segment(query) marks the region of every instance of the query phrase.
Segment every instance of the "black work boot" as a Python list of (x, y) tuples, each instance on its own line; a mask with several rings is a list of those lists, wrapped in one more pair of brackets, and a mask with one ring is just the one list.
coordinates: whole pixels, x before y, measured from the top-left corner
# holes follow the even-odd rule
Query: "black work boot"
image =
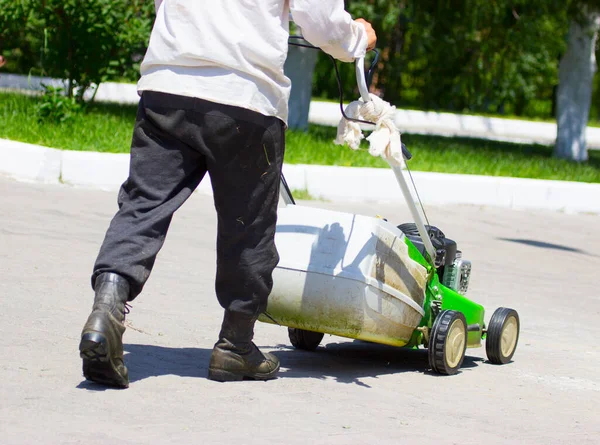
[(279, 360), (273, 355), (269, 353), (262, 353), (252, 341), (253, 335), (253, 329), (256, 319), (233, 314), (226, 311), (218, 341), (214, 346), (209, 365), (208, 378), (212, 380), (223, 382), (230, 381), (239, 381), (244, 379), (261, 380), (267, 380), (275, 378), (280, 366)]
[(124, 364), (122, 336), (125, 330), (123, 323), (125, 318), (126, 305), (129, 295), (129, 284), (127, 280), (119, 275), (112, 273), (103, 273), (96, 278), (94, 286), (95, 292), (95, 298), (92, 311), (83, 329), (79, 346), (80, 355), (83, 360), (83, 373), (86, 379), (105, 385), (123, 388), (129, 387), (128, 371)]

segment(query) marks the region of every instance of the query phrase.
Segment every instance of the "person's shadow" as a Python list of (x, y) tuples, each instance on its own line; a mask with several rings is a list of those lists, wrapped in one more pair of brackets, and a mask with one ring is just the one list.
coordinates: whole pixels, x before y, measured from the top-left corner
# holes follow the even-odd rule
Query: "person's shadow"
[[(206, 378), (208, 370), (208, 364), (212, 349), (198, 348), (172, 348), (154, 345), (136, 344), (124, 344), (124, 358), (129, 374), (130, 384), (151, 377), (170, 375), (176, 375), (181, 377)], [(110, 388), (85, 380), (77, 386), (82, 389), (101, 391)]]
[[(390, 374), (415, 373), (423, 373), (433, 376), (437, 375), (429, 371), (427, 351), (423, 349), (400, 348), (355, 340), (337, 343), (335, 337), (326, 337), (326, 343), (313, 352), (298, 350), (288, 345), (282, 344), (275, 346), (272, 350), (282, 363), (279, 378), (295, 378), (332, 379), (339, 383), (354, 384), (365, 387), (371, 387), (360, 379)], [(130, 384), (147, 378), (171, 375), (193, 378), (207, 378), (208, 364), (212, 350), (203, 348), (172, 348), (152, 345), (136, 344), (126, 344), (125, 348), (125, 361), (129, 371)], [(461, 372), (477, 366), (483, 359), (466, 356), (461, 368)], [(104, 391), (106, 387), (87, 381), (82, 381), (77, 388), (95, 391)]]

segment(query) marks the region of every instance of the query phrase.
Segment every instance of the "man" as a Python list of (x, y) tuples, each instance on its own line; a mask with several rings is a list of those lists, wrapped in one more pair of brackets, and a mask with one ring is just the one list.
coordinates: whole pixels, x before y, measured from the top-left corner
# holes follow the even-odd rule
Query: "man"
[(219, 0), (155, 0), (157, 16), (143, 63), (138, 87), (141, 97), (133, 135), (129, 176), (121, 188), (118, 199), (119, 209), (110, 225), (96, 261), (92, 277), (95, 299), (92, 312), (84, 326), (79, 347), (85, 378), (102, 384), (119, 387), (128, 387), (128, 373), (123, 361), (122, 335), (126, 304), (141, 292), (164, 240), (173, 214), (191, 194), (208, 171), (210, 175), (218, 219), (216, 294), (225, 311), (221, 330), (210, 359), (208, 378), (219, 381), (250, 379), (265, 380), (276, 377), (280, 362), (272, 354), (260, 352), (252, 341), (254, 324), (266, 307), (272, 284), (272, 273), (279, 259), (274, 243), (274, 238), (290, 84), (282, 71), (286, 57), (290, 11), (308, 41), (341, 60), (350, 62), (375, 46), (376, 36), (370, 24), (363, 20), (353, 21), (344, 8), (343, 0)]

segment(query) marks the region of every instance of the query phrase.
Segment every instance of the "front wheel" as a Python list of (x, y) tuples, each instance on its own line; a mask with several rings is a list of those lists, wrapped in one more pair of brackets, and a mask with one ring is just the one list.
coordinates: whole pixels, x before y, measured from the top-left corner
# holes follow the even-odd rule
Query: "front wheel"
[(511, 361), (517, 346), (520, 330), (520, 322), (518, 314), (514, 309), (506, 308), (498, 308), (491, 317), (486, 336), (486, 354), (490, 362), (494, 364), (505, 364)]
[(467, 326), (465, 317), (461, 312), (450, 310), (444, 310), (438, 314), (433, 324), (428, 347), (428, 353), (429, 363), (433, 371), (441, 374), (452, 375), (457, 373), (464, 360), (467, 342)]

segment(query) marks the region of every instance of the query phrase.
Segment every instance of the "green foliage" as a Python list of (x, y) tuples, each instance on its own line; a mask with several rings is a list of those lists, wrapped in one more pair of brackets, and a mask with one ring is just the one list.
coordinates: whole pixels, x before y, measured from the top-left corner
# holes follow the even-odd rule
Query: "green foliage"
[(533, 100), (538, 92), (547, 97), (553, 97), (552, 87), (557, 84), (557, 65), (558, 57), (563, 48), (568, 23), (562, 11), (551, 7), (552, 2), (547, 0), (511, 2), (464, 1), (462, 7), (429, 9), (421, 2), (416, 14), (425, 23), (430, 23), (425, 38), (416, 43), (416, 50), (427, 56), (427, 63), (415, 69), (416, 85), (421, 87), (423, 104), (427, 108), (447, 108), (458, 110), (503, 112), (508, 109), (518, 115), (523, 115), (527, 104)]
[(40, 20), (31, 13), (31, 0), (0, 0), (0, 49), (8, 61), (7, 68), (12, 67), (16, 72), (26, 73), (33, 69), (37, 73), (35, 68), (39, 67), (39, 62), (43, 45), (43, 35), (38, 32), (41, 26)]
[(35, 105), (35, 111), (39, 122), (50, 121), (57, 123), (65, 123), (73, 120), (74, 116), (82, 110), (83, 105), (77, 101), (74, 97), (69, 97), (64, 94), (64, 89), (43, 85), (44, 91), (40, 101)]
[[(388, 100), (405, 107), (463, 112), (481, 112), (524, 116), (549, 117), (554, 116), (554, 101), (559, 59), (564, 50), (570, 17), (570, 4), (581, 4), (585, 0), (571, 0), (568, 5), (562, 0), (403, 0), (398, 1), (372, 0), (347, 0), (346, 5), (355, 17), (364, 17), (372, 22), (378, 34), (378, 46), (381, 50), (381, 58), (373, 87)], [(329, 59), (319, 58), (313, 87), (317, 96), (334, 99), (337, 95), (337, 88)], [(349, 99), (357, 96), (352, 66), (341, 66), (345, 96)], [(600, 0), (588, 0), (589, 4)]]
[[(461, 112), (490, 113), (547, 118), (554, 117), (554, 100), (559, 59), (564, 49), (570, 20), (577, 17), (585, 7), (600, 9), (600, 0), (347, 0), (346, 5), (354, 17), (363, 17), (371, 21), (378, 33), (381, 58), (374, 80), (374, 90), (383, 95), (385, 99), (403, 107)], [(0, 48), (9, 61), (6, 68), (15, 72), (40, 74), (69, 79), (67, 94), (82, 93), (87, 86), (107, 80), (137, 80), (139, 65), (145, 51), (154, 15), (154, 1), (144, 0), (0, 0)], [(334, 99), (338, 98), (338, 89), (330, 59), (320, 55), (313, 87), (316, 96)], [(352, 64), (339, 64), (346, 100), (358, 97)], [(596, 87), (590, 115), (600, 117), (599, 91)]]
[(9, 60), (14, 57), (20, 60), (18, 67), (22, 72), (32, 72), (68, 80), (67, 93), (69, 97), (76, 95), (79, 101), (90, 84), (98, 84), (110, 78), (132, 75), (143, 55), (153, 20), (153, 2), (141, 0), (53, 0), (0, 0), (0, 45), (10, 51)]
[(566, 5), (570, 17), (576, 20), (586, 20), (586, 12), (593, 10), (600, 11), (600, 0), (567, 0)]

